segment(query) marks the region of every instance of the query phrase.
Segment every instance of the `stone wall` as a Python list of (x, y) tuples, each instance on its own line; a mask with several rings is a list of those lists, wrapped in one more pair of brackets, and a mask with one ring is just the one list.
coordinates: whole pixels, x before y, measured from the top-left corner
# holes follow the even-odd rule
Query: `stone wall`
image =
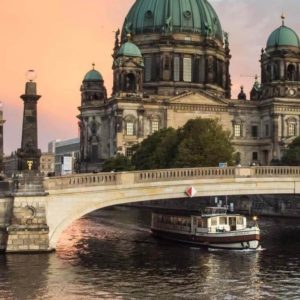
[(6, 249), (7, 239), (8, 238), (7, 227), (10, 223), (11, 216), (12, 212), (13, 202), (13, 198), (3, 197), (1, 198), (0, 199), (0, 251), (4, 251)]
[(12, 214), (11, 223), (7, 229), (8, 233), (7, 252), (35, 252), (49, 251), (49, 236), (48, 238), (49, 229), (46, 218), (46, 197), (41, 196), (39, 197), (29, 197), (15, 197)]

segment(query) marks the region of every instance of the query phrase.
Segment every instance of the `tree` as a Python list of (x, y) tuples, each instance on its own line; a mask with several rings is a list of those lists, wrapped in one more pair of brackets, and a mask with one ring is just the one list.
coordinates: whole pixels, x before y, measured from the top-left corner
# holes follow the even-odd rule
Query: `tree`
[(281, 160), (282, 164), (285, 165), (297, 166), (300, 165), (300, 136), (299, 136), (294, 139), (294, 141), (287, 147), (289, 148), (285, 151)]
[(104, 162), (102, 170), (103, 172), (118, 171), (130, 171), (134, 169), (133, 164), (132, 166), (131, 160), (127, 157), (121, 154), (117, 154), (117, 156), (109, 159)]
[(189, 120), (183, 127), (178, 130), (178, 140), (177, 151), (173, 165), (175, 167), (205, 167), (218, 166), (219, 162), (227, 162), (229, 166), (233, 164), (233, 155), (234, 149), (231, 143), (229, 131), (224, 131), (216, 119), (208, 119), (196, 118), (198, 119)]
[(183, 127), (177, 130), (170, 128), (161, 130), (150, 136), (141, 143), (132, 158), (132, 162), (136, 169), (141, 170), (180, 167), (195, 167), (218, 166), (218, 162), (227, 162), (229, 165), (233, 163), (233, 148), (230, 139), (230, 133), (223, 130), (221, 126), (216, 120), (210, 119), (204, 119), (198, 118), (187, 122)]
[(136, 150), (132, 158), (132, 163), (135, 167), (135, 169), (140, 170), (167, 168), (171, 167), (170, 164), (171, 158), (175, 157), (174, 156), (174, 151), (176, 148), (177, 134), (175, 129), (171, 128), (167, 128), (156, 132), (144, 140), (143, 140), (141, 144), (137, 146)]

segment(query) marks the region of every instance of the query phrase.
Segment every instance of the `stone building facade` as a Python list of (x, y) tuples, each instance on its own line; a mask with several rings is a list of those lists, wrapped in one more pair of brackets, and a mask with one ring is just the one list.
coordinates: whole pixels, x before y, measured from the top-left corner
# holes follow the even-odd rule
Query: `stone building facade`
[(40, 165), (39, 169), (43, 176), (48, 176), (55, 173), (55, 155), (52, 153), (45, 152), (47, 153), (42, 153), (40, 159)]
[(183, 126), (188, 120), (199, 117), (218, 119), (224, 128), (232, 132), (232, 140), (241, 164), (258, 163), (267, 165), (280, 159), (285, 148), (300, 132), (300, 43), (298, 35), (282, 21), (282, 25), (272, 32), (267, 41), (266, 48), (261, 51), (261, 83), (256, 79), (248, 101), (242, 88), (237, 100), (231, 98), (231, 82), (229, 70), (231, 56), (227, 32), (223, 32), (218, 16), (207, 0), (136, 0), (125, 19), (122, 30), (116, 32), (113, 54), (113, 89), (112, 96), (108, 98), (101, 73), (93, 69), (86, 74), (81, 87), (81, 102), (79, 118), (80, 134), (81, 171), (90, 171), (100, 168), (103, 161), (120, 153), (128, 156), (132, 155), (132, 146), (161, 128), (171, 127), (176, 128)]

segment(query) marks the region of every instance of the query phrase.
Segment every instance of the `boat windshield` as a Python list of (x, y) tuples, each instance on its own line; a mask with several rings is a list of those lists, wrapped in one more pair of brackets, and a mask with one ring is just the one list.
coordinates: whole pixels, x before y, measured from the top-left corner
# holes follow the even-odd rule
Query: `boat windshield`
[(205, 215), (220, 214), (226, 214), (227, 210), (227, 208), (223, 207), (207, 207), (206, 209), (205, 207), (204, 213)]

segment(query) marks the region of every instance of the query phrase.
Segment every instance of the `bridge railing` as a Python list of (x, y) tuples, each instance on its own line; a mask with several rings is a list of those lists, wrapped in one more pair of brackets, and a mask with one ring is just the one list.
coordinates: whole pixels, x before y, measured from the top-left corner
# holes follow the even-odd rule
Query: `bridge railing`
[(170, 169), (154, 170), (135, 172), (135, 183), (144, 182), (149, 182), (162, 181), (182, 179), (203, 178), (208, 178), (231, 177), (235, 177), (235, 167), (229, 167), (225, 168), (192, 168), (174, 169)]
[(89, 186), (108, 185), (112, 185), (116, 184), (117, 180), (117, 173), (99, 173), (95, 174), (94, 173), (90, 174), (80, 174), (63, 176), (57, 177), (49, 178), (44, 181), (44, 186), (46, 190), (74, 188), (84, 186)]
[(185, 180), (206, 178), (210, 179), (225, 178), (257, 177), (300, 176), (300, 167), (288, 167), (280, 166), (278, 167), (238, 167), (216, 168), (192, 168), (170, 169), (165, 169), (142, 171), (123, 172), (113, 173), (100, 173), (80, 174), (65, 176), (48, 178), (44, 180), (44, 186), (46, 190), (76, 188), (93, 186), (116, 185), (125, 185), (149, 182)]
[(264, 167), (256, 167), (252, 169), (254, 169), (254, 173), (253, 176), (260, 177), (266, 177), (285, 176), (300, 176), (300, 167), (296, 166), (295, 167), (291, 166), (275, 166), (277, 167), (270, 166), (266, 166)]

